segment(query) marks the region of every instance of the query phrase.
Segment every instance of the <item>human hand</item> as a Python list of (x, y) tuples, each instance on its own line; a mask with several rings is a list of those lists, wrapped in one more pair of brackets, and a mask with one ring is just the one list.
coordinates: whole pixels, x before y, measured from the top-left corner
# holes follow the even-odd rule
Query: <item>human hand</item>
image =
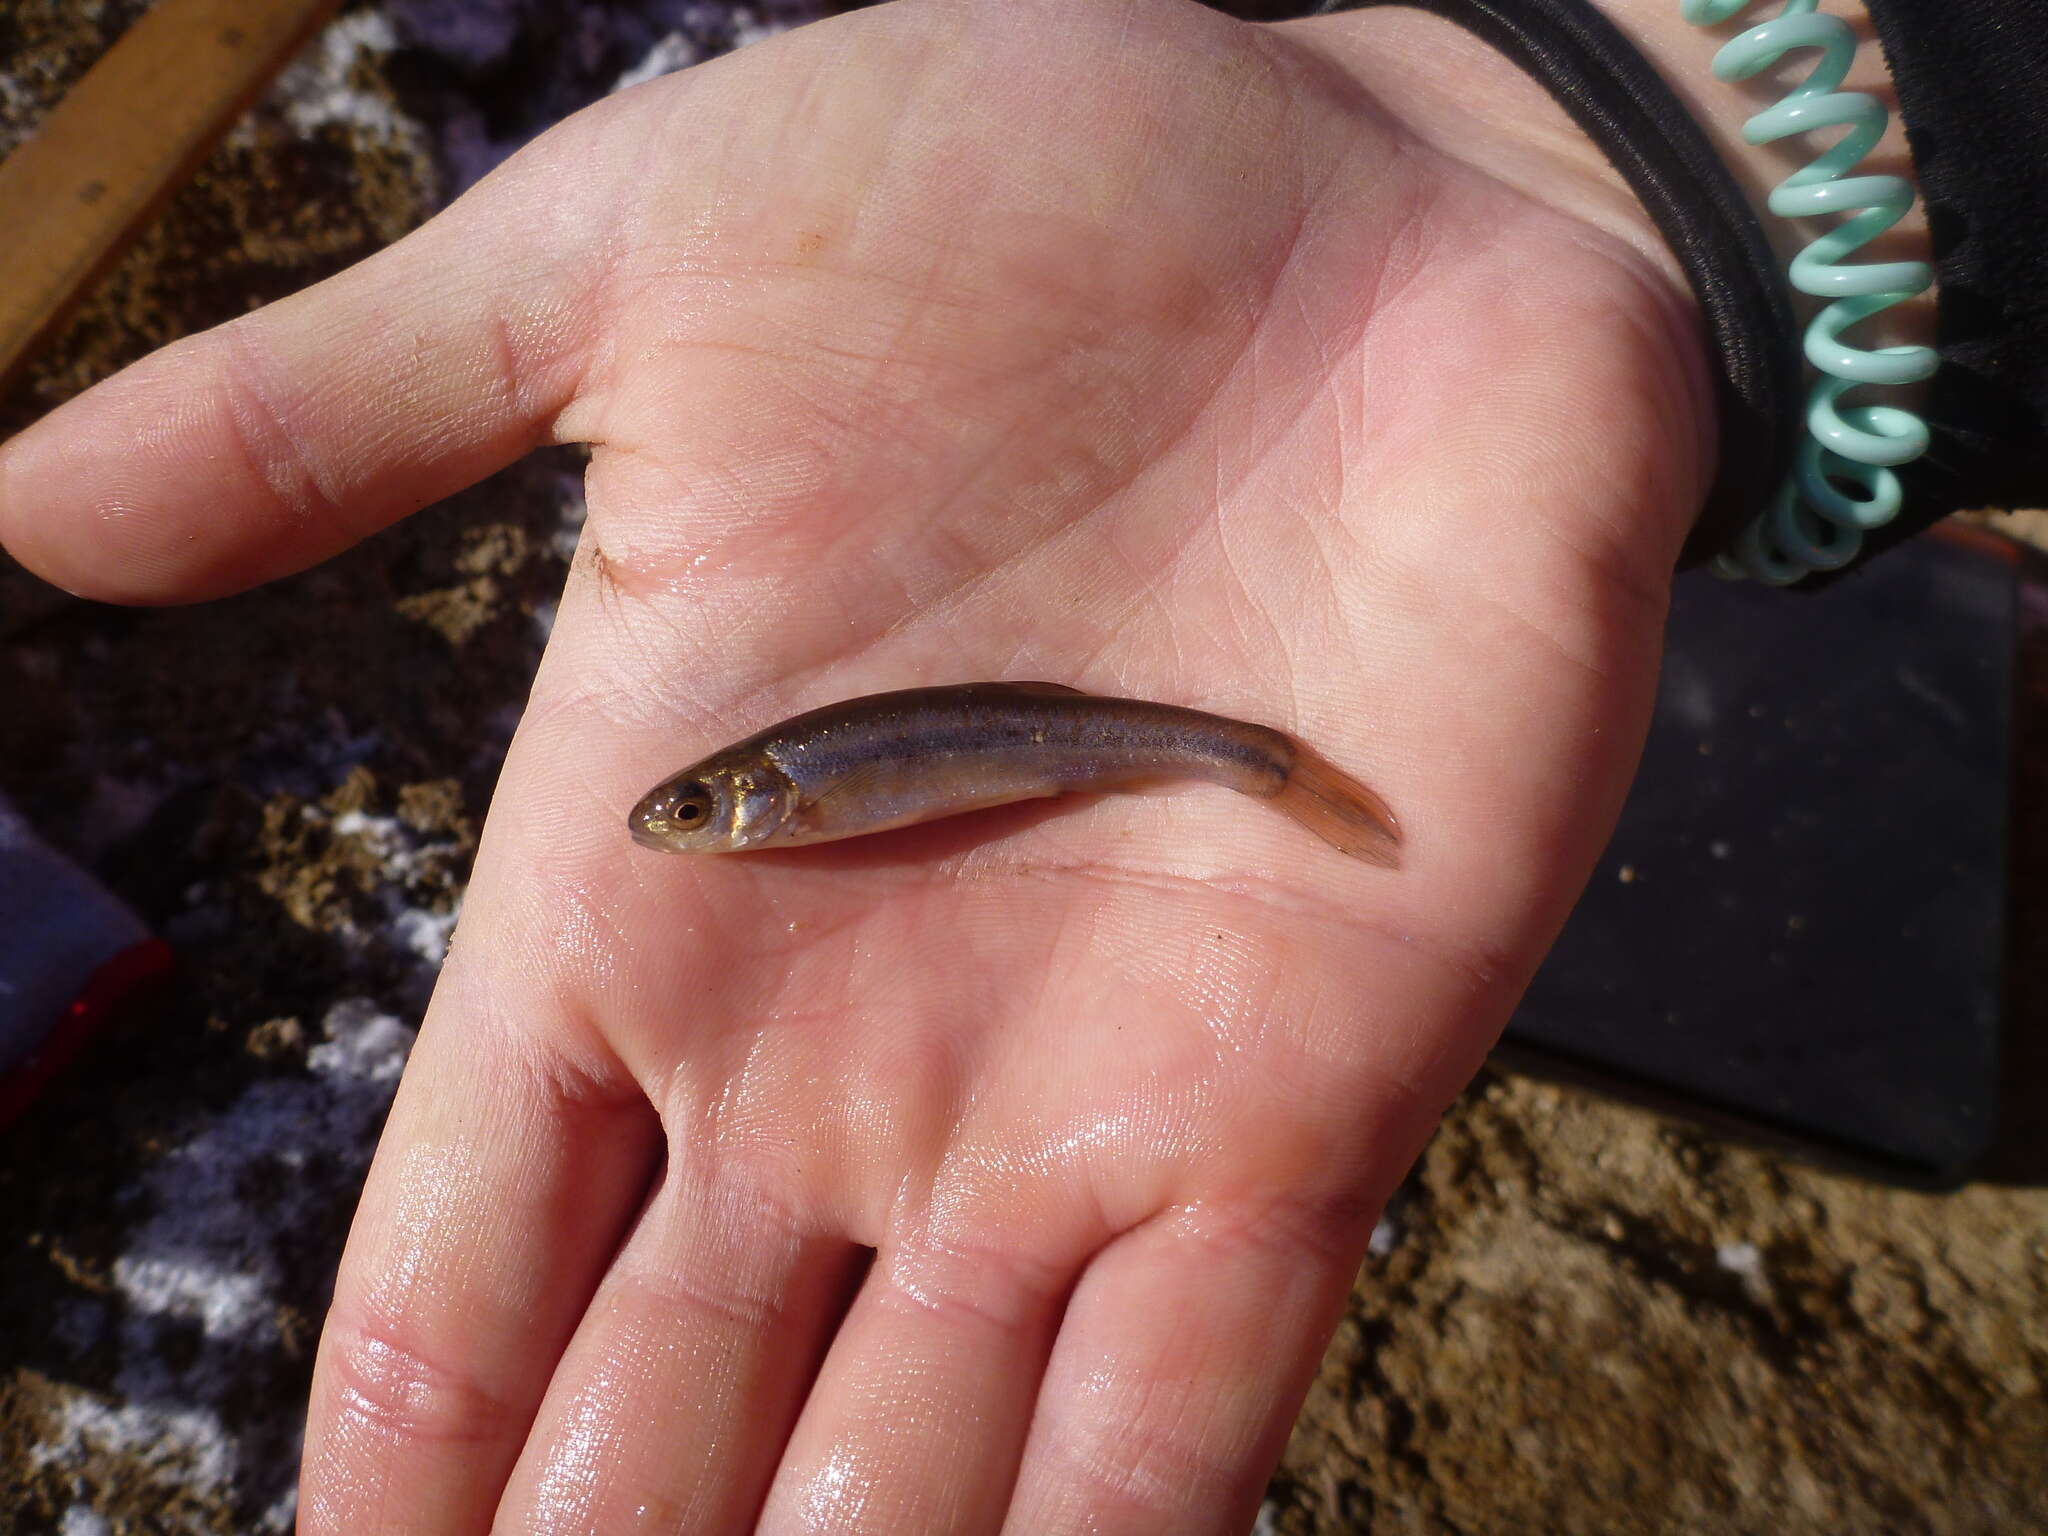
[[(1704, 480), (1706, 383), (1689, 312), (1645, 222), (1534, 88), (1470, 49), (1500, 87), (1493, 118), (1445, 117), (1420, 62), (1444, 37), (1391, 14), (1262, 31), (1187, 6), (1031, 4), (899, 5), (818, 26), (611, 100), (567, 122), (414, 236), (334, 281), (158, 355), (51, 415), (0, 453), (0, 534), (24, 561), (88, 595), (143, 602), (204, 598), (307, 565), (550, 438), (592, 442), (588, 528), (479, 853), (460, 928), (369, 1180), (321, 1347), (304, 1469), (305, 1530), (736, 1530), (1241, 1530), (1279, 1451), (1382, 1202), (1481, 1057), (1576, 894), (1613, 819), (1646, 721), (1668, 573)], [(1398, 875), (1348, 861), (1270, 812), (1215, 789), (1034, 807), (795, 853), (684, 861), (634, 849), (623, 816), (647, 785), (696, 755), (806, 706), (887, 687), (999, 677), (1052, 679), (1282, 725), (1387, 795), (1407, 836)]]

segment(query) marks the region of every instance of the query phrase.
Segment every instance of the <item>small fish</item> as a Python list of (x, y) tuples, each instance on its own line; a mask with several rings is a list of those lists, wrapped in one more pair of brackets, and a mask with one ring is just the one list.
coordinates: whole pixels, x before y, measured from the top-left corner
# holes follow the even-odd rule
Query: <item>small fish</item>
[(990, 682), (912, 689), (860, 697), (801, 714), (717, 753), (656, 785), (633, 810), (627, 822), (636, 843), (668, 852), (713, 853), (806, 845), (883, 831), (982, 808), (1068, 793), (1128, 790), (1176, 780), (1205, 780), (1271, 802), (1338, 849), (1376, 865), (1398, 866), (1398, 824), (1381, 798), (1307, 747), (1277, 730), (1166, 704), (1093, 695), (1052, 682)]

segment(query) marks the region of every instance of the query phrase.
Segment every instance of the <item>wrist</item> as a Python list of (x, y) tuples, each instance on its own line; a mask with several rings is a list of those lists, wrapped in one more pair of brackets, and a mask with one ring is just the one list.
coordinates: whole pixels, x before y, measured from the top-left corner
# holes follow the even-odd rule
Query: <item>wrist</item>
[[(1603, 154), (1534, 81), (1482, 40), (1437, 17), (1399, 4), (1310, 21), (1318, 43), (1426, 142), (1461, 159), (1482, 149), (1487, 167), (1533, 195), (1629, 241), (1678, 283), (1680, 271), (1647, 215)], [(1781, 260), (1788, 261), (1818, 231), (1768, 213), (1769, 191), (1812, 156), (1801, 140), (1752, 145), (1743, 137), (1743, 123), (1808, 73), (1811, 54), (1794, 54), (1783, 66), (1746, 81), (1721, 81), (1711, 72), (1715, 55), (1731, 37), (1780, 9), (1762, 2), (1718, 27), (1698, 27), (1684, 20), (1677, 0), (1598, 0), (1600, 9), (1655, 66), (1702, 127), (1758, 213)], [(1891, 76), (1857, 0), (1823, 0), (1822, 9), (1847, 19), (1862, 40), (1843, 89), (1865, 91), (1890, 105)], [(1898, 225), (1860, 254), (1867, 260), (1930, 260), (1925, 213), (1918, 199)], [(1894, 112), (1884, 138), (1864, 163), (1867, 170), (1913, 177), (1903, 134)], [(1908, 309), (1931, 310), (1931, 300), (1887, 312), (1902, 317)], [(1815, 137), (1823, 146), (1836, 136), (1827, 131)]]
[[(1418, 141), (1538, 203), (1619, 238), (1671, 284), (1680, 277), (1708, 321), (1717, 371), (1717, 414), (1729, 436), (1694, 549), (1724, 549), (1751, 517), (1733, 570), (1778, 583), (1841, 566), (1901, 504), (1895, 466), (1920, 453), (1927, 431), (1895, 386), (1931, 370), (1932, 302), (1898, 303), (1929, 280), (1927, 222), (1914, 206), (1902, 132), (1881, 104), (1892, 94), (1885, 64), (1875, 47), (1859, 48), (1868, 18), (1813, 14), (1814, 0), (1769, 6), (1719, 0), (1601, 0), (1539, 5), (1525, 16), (1492, 0), (1338, 0), (1389, 19), (1377, 26), (1317, 38)], [(1808, 400), (1812, 436), (1785, 457), (1796, 360), (1790, 327), (1806, 321), (1803, 351), (1820, 372)], [(1716, 57), (1759, 69), (1755, 80), (1717, 79)], [(1685, 19), (1703, 9), (1737, 13), (1708, 30)], [(1810, 300), (1790, 310), (1776, 264)], [(1893, 386), (1882, 405), (1860, 396), (1867, 383)], [(1797, 495), (1777, 494), (1796, 456)]]
[[(1782, 12), (1783, 5), (1756, 2), (1729, 20), (1712, 26), (1696, 26), (1682, 17), (1678, 0), (1600, 0), (1601, 8), (1655, 66), (1692, 111), (1758, 213), (1781, 262), (1788, 262), (1821, 231), (1840, 223), (1840, 215), (1811, 220), (1782, 219), (1767, 211), (1770, 191), (1840, 137), (1840, 130), (1829, 129), (1768, 144), (1753, 144), (1744, 137), (1744, 123), (1809, 77), (1816, 55), (1807, 49), (1793, 53), (1779, 66), (1746, 80), (1721, 80), (1712, 73), (1715, 56), (1732, 37)], [(1895, 174), (1914, 187), (1915, 199), (1896, 225), (1849, 257), (1855, 263), (1933, 260), (1927, 220), (1895, 102), (1890, 71), (1860, 0), (1822, 0), (1819, 10), (1846, 21), (1859, 39), (1855, 57), (1839, 90), (1869, 94), (1885, 105), (1889, 117), (1883, 137), (1852, 174)], [(1857, 341), (1864, 345), (1934, 345), (1934, 288), (1859, 324)], [(1912, 405), (1925, 386), (1888, 387), (1884, 403)], [(1819, 300), (1795, 299), (1803, 321), (1819, 306)]]

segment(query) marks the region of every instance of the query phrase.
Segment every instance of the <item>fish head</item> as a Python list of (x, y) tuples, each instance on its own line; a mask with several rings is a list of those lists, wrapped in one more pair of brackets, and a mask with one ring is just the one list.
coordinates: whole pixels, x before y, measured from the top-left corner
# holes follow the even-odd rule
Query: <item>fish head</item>
[(635, 843), (663, 851), (694, 853), (728, 852), (758, 846), (770, 840), (794, 810), (797, 797), (793, 785), (778, 771), (768, 765), (721, 763), (714, 758), (663, 781), (640, 800), (627, 820)]

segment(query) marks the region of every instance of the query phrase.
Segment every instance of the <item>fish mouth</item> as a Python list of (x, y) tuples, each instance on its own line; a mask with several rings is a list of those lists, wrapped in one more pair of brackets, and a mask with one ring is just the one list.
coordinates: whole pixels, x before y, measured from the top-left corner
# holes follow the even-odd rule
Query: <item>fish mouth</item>
[(698, 818), (687, 829), (674, 814), (675, 798), (665, 785), (643, 797), (626, 819), (633, 842), (643, 847), (664, 852), (689, 851), (691, 832), (702, 832), (703, 817)]
[(628, 821), (631, 838), (638, 845), (658, 851), (675, 851), (676, 845), (672, 840), (675, 829), (663, 819), (635, 816)]

